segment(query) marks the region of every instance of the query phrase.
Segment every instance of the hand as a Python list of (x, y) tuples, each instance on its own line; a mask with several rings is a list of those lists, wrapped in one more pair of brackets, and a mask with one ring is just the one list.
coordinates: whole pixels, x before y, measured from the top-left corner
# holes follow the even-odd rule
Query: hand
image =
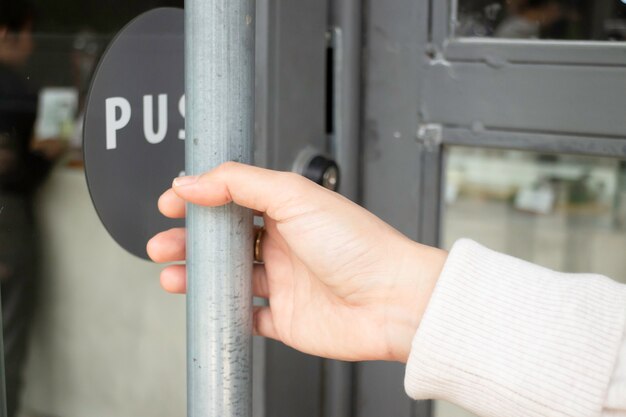
[[(255, 307), (254, 320), (255, 333), (278, 340), (305, 353), (339, 360), (390, 360), (406, 362), (414, 335), (447, 256), (446, 252), (415, 243), (364, 209), (336, 193), (327, 190), (296, 174), (272, 171), (235, 163), (227, 163), (201, 177), (176, 178), (172, 188), (162, 195), (159, 201), (160, 212), (169, 217), (180, 218), (185, 216), (185, 202), (206, 206), (220, 206), (232, 202), (252, 209), (263, 215), (266, 229), (262, 250), (265, 265), (255, 265), (252, 280), (254, 295), (269, 299), (269, 307)], [(185, 229), (173, 229), (155, 236), (148, 244), (148, 253), (155, 262), (171, 262), (185, 260)], [(165, 268), (161, 275), (161, 284), (169, 292), (184, 293), (186, 285), (185, 266), (173, 265)]]

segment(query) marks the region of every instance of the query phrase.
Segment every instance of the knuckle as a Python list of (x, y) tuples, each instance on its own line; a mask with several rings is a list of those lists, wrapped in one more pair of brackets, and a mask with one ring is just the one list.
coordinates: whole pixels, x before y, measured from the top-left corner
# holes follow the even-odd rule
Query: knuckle
[(297, 191), (301, 191), (309, 186), (308, 180), (301, 175), (297, 173), (291, 172), (283, 173), (285, 185), (290, 189)]
[(239, 164), (232, 161), (222, 163), (213, 170), (202, 175), (205, 178), (215, 177), (220, 178), (228, 177), (228, 175), (238, 168)]
[(240, 166), (240, 164), (236, 162), (232, 161), (228, 161), (223, 163), (218, 167), (227, 172), (232, 170), (235, 169)]

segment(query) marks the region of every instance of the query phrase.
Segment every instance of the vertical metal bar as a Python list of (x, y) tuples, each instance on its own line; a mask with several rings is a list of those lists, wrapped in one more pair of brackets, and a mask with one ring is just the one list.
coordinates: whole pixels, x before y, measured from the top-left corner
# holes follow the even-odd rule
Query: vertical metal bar
[(434, 0), (432, 3), (431, 19), (432, 18), (432, 29), (431, 38), (432, 42), (439, 50), (443, 52), (443, 48), (446, 40), (450, 37), (451, 33), (453, 19), (457, 16), (451, 16), (451, 3), (456, 0)]
[[(252, 220), (250, 211), (232, 204), (225, 207), (210, 209), (192, 206), (188, 207), (187, 280), (187, 321), (188, 417), (251, 417), (251, 326)], [(196, 175), (211, 169), (226, 161), (233, 160), (248, 163), (252, 162), (252, 143), (254, 123), (254, 4), (252, 0), (186, 0), (185, 9), (186, 37), (185, 42), (187, 130), (186, 155), (186, 173)]]
[(435, 124), (423, 124), (418, 130), (418, 140), (420, 144), (420, 164), (422, 171), (422, 180), (419, 195), (422, 202), (422, 208), (419, 219), (419, 233), (418, 240), (422, 243), (433, 246), (438, 246), (440, 243), (441, 227), (441, 218), (443, 187), (445, 183), (441, 177), (445, 174), (443, 170), (443, 129), (441, 125)]
[(362, 62), (362, 0), (336, 0), (331, 2), (330, 15), (331, 25), (335, 27), (334, 39), (335, 63), (334, 117), (335, 135), (335, 153), (336, 160), (341, 170), (341, 194), (357, 202), (359, 198), (360, 161), (361, 91), (362, 78), (361, 74)]
[[(334, 155), (341, 171), (341, 182), (340, 191), (343, 195), (356, 202), (360, 201), (360, 159), (361, 94), (362, 8), (362, 0), (335, 0), (330, 2), (329, 12), (332, 29), (332, 45), (334, 53), (334, 87), (333, 91), (334, 113)], [(353, 364), (339, 361), (326, 360), (323, 365), (323, 417), (345, 417), (353, 415)]]

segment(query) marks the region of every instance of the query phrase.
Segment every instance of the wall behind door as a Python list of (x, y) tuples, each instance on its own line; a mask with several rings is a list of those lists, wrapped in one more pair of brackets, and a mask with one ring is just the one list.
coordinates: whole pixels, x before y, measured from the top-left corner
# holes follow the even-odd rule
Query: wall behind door
[(91, 417), (168, 417), (185, 416), (185, 314), (184, 297), (165, 294), (159, 287), (159, 267), (129, 255), (116, 245), (100, 223), (90, 201), (82, 170), (59, 168), (53, 175), (40, 196), (43, 250), (45, 255), (43, 282), (32, 341), (26, 378), (25, 407), (28, 416)]

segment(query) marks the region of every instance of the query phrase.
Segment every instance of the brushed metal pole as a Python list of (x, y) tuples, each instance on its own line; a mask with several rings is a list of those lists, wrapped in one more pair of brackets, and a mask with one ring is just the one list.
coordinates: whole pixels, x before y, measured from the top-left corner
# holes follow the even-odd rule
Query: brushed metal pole
[[(251, 283), (252, 261), (252, 215), (249, 211), (233, 204), (220, 208), (188, 207), (187, 226), (187, 363), (188, 417), (250, 417), (252, 393), (251, 378), (252, 300)], [(186, 144), (186, 171), (188, 175), (198, 175), (227, 161), (251, 163), (254, 120), (254, 4), (252, 0), (185, 0), (185, 16)]]

